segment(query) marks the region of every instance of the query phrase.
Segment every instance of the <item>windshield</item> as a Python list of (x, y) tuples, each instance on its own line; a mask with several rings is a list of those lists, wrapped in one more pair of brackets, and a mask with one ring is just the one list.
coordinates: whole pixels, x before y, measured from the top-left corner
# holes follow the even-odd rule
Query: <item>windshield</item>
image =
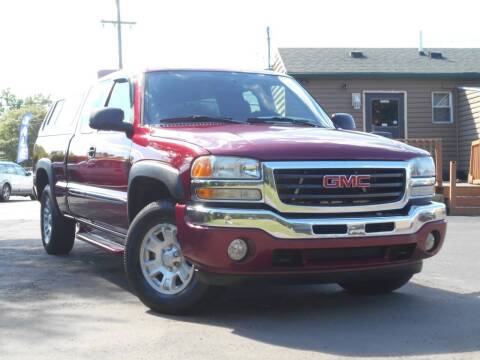
[(145, 81), (144, 122), (147, 124), (158, 125), (163, 122), (179, 121), (191, 118), (209, 118), (213, 120), (230, 119), (235, 121), (246, 122), (253, 119), (255, 122), (283, 120), (298, 120), (311, 122), (317, 126), (333, 128), (333, 124), (328, 116), (309, 94), (292, 78), (283, 76), (236, 72), (178, 70), (174, 71), (161, 71), (147, 73)]

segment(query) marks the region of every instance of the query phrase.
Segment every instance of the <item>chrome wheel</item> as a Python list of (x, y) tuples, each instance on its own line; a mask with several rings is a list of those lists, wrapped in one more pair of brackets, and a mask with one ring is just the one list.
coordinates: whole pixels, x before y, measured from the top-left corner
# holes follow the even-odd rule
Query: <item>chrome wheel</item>
[(43, 211), (43, 225), (44, 243), (48, 245), (50, 241), (52, 232), (52, 213), (51, 202), (49, 198), (47, 198), (44, 204)]
[(3, 200), (8, 201), (6, 200), (10, 200), (9, 199), (11, 192), (9, 185), (5, 184), (3, 187), (2, 192), (2, 196)]
[(189, 285), (193, 278), (194, 268), (183, 256), (177, 238), (177, 227), (171, 224), (166, 223), (164, 224), (158, 224), (148, 231), (142, 241), (140, 252), (140, 263), (143, 275), (147, 281), (154, 289), (160, 293), (168, 295), (174, 295), (179, 293)]

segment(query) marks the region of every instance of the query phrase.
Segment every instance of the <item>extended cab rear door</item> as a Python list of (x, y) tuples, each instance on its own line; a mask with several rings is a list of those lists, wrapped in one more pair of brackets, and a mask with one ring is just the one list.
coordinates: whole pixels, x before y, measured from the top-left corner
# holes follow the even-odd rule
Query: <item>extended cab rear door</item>
[(127, 202), (128, 177), (130, 168), (130, 159), (131, 141), (123, 132), (99, 131), (90, 128), (89, 119), (92, 112), (100, 107), (118, 107), (123, 109), (125, 114), (125, 121), (132, 121), (132, 108), (133, 104), (130, 94), (130, 83), (125, 78), (115, 80), (106, 80), (99, 83), (91, 89), (80, 115), (80, 121), (76, 134), (71, 143), (67, 162), (68, 186), (68, 202), (70, 211), (73, 215), (97, 224), (105, 228), (118, 232), (125, 233), (128, 227)]

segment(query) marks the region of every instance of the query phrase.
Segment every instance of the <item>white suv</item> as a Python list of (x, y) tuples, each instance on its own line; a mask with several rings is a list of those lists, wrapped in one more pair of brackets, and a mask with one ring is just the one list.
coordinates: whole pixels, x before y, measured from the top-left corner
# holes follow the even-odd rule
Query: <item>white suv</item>
[(30, 173), (20, 166), (12, 162), (0, 161), (0, 201), (8, 201), (11, 196), (29, 196), (33, 200), (35, 197), (33, 187), (33, 178)]

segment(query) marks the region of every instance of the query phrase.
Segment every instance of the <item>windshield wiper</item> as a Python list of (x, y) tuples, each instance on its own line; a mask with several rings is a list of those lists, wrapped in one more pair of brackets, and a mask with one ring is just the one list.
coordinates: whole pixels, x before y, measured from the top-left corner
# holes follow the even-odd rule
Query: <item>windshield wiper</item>
[(241, 121), (235, 120), (231, 118), (227, 117), (217, 117), (202, 115), (192, 115), (192, 116), (172, 118), (161, 119), (160, 121), (160, 125), (163, 123), (167, 123), (172, 124), (170, 123), (201, 122), (213, 122), (236, 123), (244, 123)]
[(287, 123), (301, 125), (305, 125), (315, 127), (319, 127), (319, 124), (316, 123), (311, 120), (301, 118), (283, 117), (277, 116), (273, 116), (271, 117), (255, 117), (249, 118), (247, 119), (247, 123), (253, 123), (251, 124), (260, 123)]

